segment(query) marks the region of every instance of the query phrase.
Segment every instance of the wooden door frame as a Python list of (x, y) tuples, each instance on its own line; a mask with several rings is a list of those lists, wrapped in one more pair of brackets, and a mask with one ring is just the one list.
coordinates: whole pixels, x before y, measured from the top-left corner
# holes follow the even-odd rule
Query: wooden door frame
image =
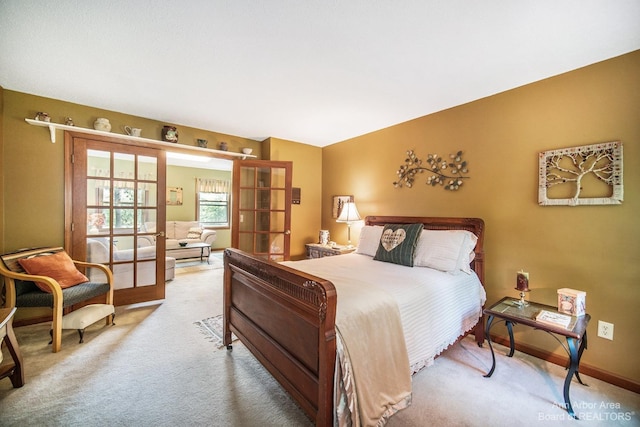
[(233, 165), (232, 178), (232, 227), (231, 231), (232, 239), (232, 247), (238, 248), (239, 242), (240, 227), (238, 226), (240, 218), (239, 202), (240, 182), (240, 169), (244, 166), (249, 167), (282, 168), (289, 172), (285, 176), (285, 228), (284, 233), (285, 237), (284, 244), (284, 260), (290, 260), (291, 217), (292, 193), (293, 161), (255, 160), (234, 160)]
[[(111, 144), (122, 147), (122, 152), (132, 151), (130, 142), (107, 137), (86, 134), (81, 132), (73, 132), (65, 131), (64, 144), (65, 165), (64, 170), (64, 223), (64, 246), (68, 253), (73, 254), (75, 241), (74, 233), (73, 210), (74, 203), (87, 203), (76, 199), (79, 195), (74, 191), (74, 162), (73, 155), (75, 138)], [(133, 290), (127, 289), (115, 290), (114, 301), (116, 305), (123, 305), (136, 302), (156, 300), (165, 298), (165, 264), (166, 254), (164, 240), (156, 248), (156, 286), (149, 286), (148, 290), (143, 287), (136, 288), (137, 298), (131, 299)], [(165, 167), (158, 167), (157, 186), (157, 216), (156, 221), (158, 233), (165, 234), (166, 214), (166, 151), (153, 147), (158, 153), (158, 158), (163, 160)], [(139, 147), (149, 150), (150, 147)]]

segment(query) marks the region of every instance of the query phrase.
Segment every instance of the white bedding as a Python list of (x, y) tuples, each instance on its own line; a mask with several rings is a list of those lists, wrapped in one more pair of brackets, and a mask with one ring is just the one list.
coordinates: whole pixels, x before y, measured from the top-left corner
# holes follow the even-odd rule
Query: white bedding
[(354, 282), (363, 282), (383, 290), (396, 300), (400, 312), (410, 364), (413, 372), (433, 363), (435, 357), (476, 324), (482, 313), (482, 307), (486, 299), (486, 293), (475, 273), (469, 274), (461, 273), (455, 275), (424, 267), (409, 267), (378, 261), (374, 261), (372, 257), (355, 253), (345, 255), (282, 263), (292, 267), (331, 281), (337, 289), (337, 311), (341, 312), (340, 288)]
[(475, 273), (468, 274), (462, 273), (455, 275), (424, 267), (408, 267), (374, 260), (369, 256), (356, 253), (353, 254), (282, 263), (289, 266), (331, 281), (337, 289), (337, 308), (336, 323), (346, 315), (340, 309), (350, 303), (343, 299), (348, 295), (354, 295), (350, 290), (356, 286), (375, 287), (379, 290), (387, 293), (398, 305), (411, 373), (433, 363), (435, 357), (476, 324), (481, 315), (486, 296), (484, 289)]

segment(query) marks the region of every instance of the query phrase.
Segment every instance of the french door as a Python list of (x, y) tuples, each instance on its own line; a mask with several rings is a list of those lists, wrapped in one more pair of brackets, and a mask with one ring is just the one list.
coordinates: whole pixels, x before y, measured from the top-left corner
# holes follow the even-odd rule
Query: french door
[[(166, 192), (166, 157), (164, 151), (101, 139), (94, 139), (66, 134), (65, 147), (71, 154), (66, 173), (67, 200), (65, 220), (69, 232), (65, 237), (65, 243), (73, 258), (107, 265), (112, 270), (114, 277), (114, 300), (116, 305), (121, 305), (165, 298), (165, 242), (164, 235)], [(101, 280), (100, 273), (91, 268), (88, 275), (91, 280)]]
[(254, 255), (275, 261), (281, 261), (290, 259), (290, 243), (292, 187), (292, 162), (279, 161), (235, 160), (233, 165), (232, 226), (232, 246)]

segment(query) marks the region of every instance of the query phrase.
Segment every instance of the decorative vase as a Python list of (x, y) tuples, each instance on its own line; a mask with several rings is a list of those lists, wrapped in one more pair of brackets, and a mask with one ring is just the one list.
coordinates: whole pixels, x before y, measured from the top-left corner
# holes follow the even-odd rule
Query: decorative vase
[(44, 112), (38, 112), (35, 117), (35, 120), (47, 122), (50, 122), (50, 117), (48, 113)]
[(198, 147), (205, 148), (207, 148), (208, 141), (205, 139), (197, 139), (197, 143)]
[(178, 132), (176, 127), (172, 126), (164, 125), (162, 131), (162, 140), (168, 142), (177, 143), (178, 141)]
[(330, 239), (330, 235), (329, 230), (320, 230), (319, 235), (319, 242), (320, 244), (325, 246), (329, 244)]
[(226, 142), (220, 142), (219, 147), (220, 150), (222, 151), (226, 151), (228, 150), (228, 146)]
[(97, 118), (95, 122), (94, 123), (94, 129), (99, 131), (110, 132), (111, 130), (111, 125), (108, 119), (106, 118)]

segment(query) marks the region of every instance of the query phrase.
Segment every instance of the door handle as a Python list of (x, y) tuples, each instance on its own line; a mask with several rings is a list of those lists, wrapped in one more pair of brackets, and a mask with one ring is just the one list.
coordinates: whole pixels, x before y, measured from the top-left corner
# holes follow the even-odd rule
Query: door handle
[(163, 232), (160, 232), (154, 235), (156, 237), (165, 237), (165, 232), (161, 231)]
[(291, 233), (291, 231), (289, 230), (287, 230), (283, 233), (286, 235), (290, 235)]

